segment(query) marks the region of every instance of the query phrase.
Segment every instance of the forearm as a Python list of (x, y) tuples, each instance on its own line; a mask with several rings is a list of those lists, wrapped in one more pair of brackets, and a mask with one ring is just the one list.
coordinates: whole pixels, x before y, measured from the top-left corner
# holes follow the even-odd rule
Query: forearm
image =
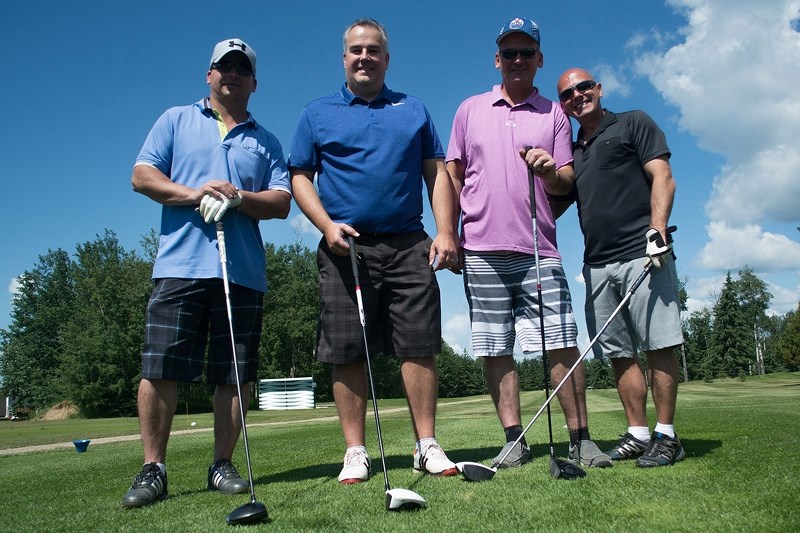
[(291, 206), (291, 196), (288, 192), (281, 190), (270, 190), (257, 192), (241, 191), (242, 201), (238, 208), (245, 214), (257, 220), (280, 219), (284, 219), (288, 216)]
[(323, 205), (313, 184), (313, 173), (309, 176), (306, 171), (295, 171), (292, 175), (292, 187), (294, 198), (304, 215), (324, 234), (326, 229), (333, 223)]
[(148, 165), (135, 165), (131, 179), (133, 190), (148, 197), (161, 204), (177, 206), (184, 205), (198, 205), (203, 195), (198, 191), (189, 187), (176, 183), (156, 168)]
[(434, 172), (433, 178), (426, 177), (426, 181), (429, 193), (434, 220), (437, 228), (437, 234), (452, 238), (455, 233), (456, 222), (457, 218), (456, 205), (456, 198), (453, 184), (451, 178), (443, 161), (437, 159), (434, 169), (427, 168), (425, 175), (429, 176), (430, 172)]
[(651, 193), (651, 217), (650, 226), (659, 230), (666, 239), (666, 228), (668, 225), (674, 200), (676, 185), (672, 175), (668, 162), (658, 159), (645, 164), (645, 170), (650, 176), (652, 180)]

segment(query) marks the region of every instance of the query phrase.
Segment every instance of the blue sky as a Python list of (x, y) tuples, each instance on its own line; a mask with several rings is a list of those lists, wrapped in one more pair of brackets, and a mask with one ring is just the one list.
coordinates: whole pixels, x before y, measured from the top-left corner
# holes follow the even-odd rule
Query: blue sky
[[(421, 97), (429, 109), (446, 147), (452, 119), (459, 102), (500, 82), (493, 63), (496, 35), (504, 22), (518, 15), (533, 18), (541, 28), (544, 63), (535, 80), (543, 95), (554, 98), (557, 77), (573, 65), (589, 69), (604, 86), (604, 106), (617, 112), (637, 108), (647, 111), (665, 129), (678, 188), (671, 222), (680, 228), (675, 236), (680, 276), (687, 279), (691, 311), (712, 304), (727, 271), (735, 273), (747, 264), (770, 285), (773, 312), (782, 314), (797, 307), (800, 296), (800, 178), (800, 145), (796, 142), (800, 113), (794, 89), (800, 82), (800, 0), (673, 0), (667, 1), (613, 0), (603, 3), (580, 0), (556, 3), (459, 1), (395, 2), (346, 5), (325, 1), (266, 2), (245, 0), (236, 2), (126, 0), (73, 2), (4, 0), (1, 42), (8, 68), (1, 90), (6, 126), (1, 130), (4, 231), (0, 270), (0, 327), (8, 327), (16, 277), (36, 264), (40, 256), (57, 247), (73, 253), (77, 244), (95, 240), (108, 227), (127, 249), (136, 249), (142, 236), (159, 224), (160, 206), (130, 189), (132, 164), (151, 125), (167, 107), (192, 103), (207, 95), (205, 76), (214, 43), (227, 37), (241, 37), (258, 53), (258, 89), (251, 99), (250, 112), (289, 149), (298, 116), (307, 102), (337, 89), (343, 81), (341, 33), (358, 16), (372, 16), (385, 24), (389, 33), (391, 60), (386, 82), (391, 88)], [(558, 239), (570, 282), (582, 339), (586, 343), (582, 306), (584, 290), (580, 277), (582, 242), (574, 206), (559, 220)], [(458, 349), (469, 349), (469, 324), (461, 277), (441, 272), (444, 338)], [(263, 237), (279, 246), (299, 239), (314, 250), (318, 237), (295, 204), (287, 221), (262, 222)], [(424, 221), (431, 233), (435, 226), (428, 210)]]

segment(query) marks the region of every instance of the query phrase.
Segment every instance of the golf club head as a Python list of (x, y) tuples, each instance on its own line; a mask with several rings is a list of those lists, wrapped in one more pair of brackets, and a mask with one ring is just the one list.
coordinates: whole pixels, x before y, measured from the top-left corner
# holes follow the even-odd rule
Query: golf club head
[(550, 474), (552, 478), (570, 480), (582, 478), (586, 476), (586, 472), (581, 468), (575, 464), (569, 461), (556, 458), (553, 454), (550, 457)]
[(482, 481), (491, 480), (497, 471), (497, 467), (488, 467), (480, 463), (467, 461), (463, 462), (456, 463), (456, 468), (467, 481)]
[(230, 513), (226, 520), (229, 525), (242, 525), (258, 523), (267, 519), (268, 517), (268, 511), (264, 504), (256, 501), (251, 501), (239, 507)]
[(397, 488), (386, 490), (386, 511), (411, 511), (423, 509), (427, 506), (425, 499), (418, 494), (408, 489)]

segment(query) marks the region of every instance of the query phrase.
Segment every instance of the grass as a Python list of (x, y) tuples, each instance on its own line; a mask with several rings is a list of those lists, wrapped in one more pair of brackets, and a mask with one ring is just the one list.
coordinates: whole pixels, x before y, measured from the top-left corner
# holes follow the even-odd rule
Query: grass
[[(412, 489), (427, 499), (428, 508), (418, 513), (386, 513), (383, 506), (383, 482), (372, 420), (368, 412), (368, 443), (376, 473), (370, 482), (348, 487), (339, 486), (336, 480), (343, 453), (341, 436), (334, 410), (250, 412), (248, 424), (257, 496), (270, 510), (270, 522), (256, 527), (274, 531), (637, 531), (655, 529), (670, 531), (793, 531), (800, 525), (800, 459), (797, 427), (800, 422), (800, 373), (681, 385), (676, 424), (687, 452), (686, 460), (667, 468), (639, 469), (627, 461), (605, 470), (590, 470), (586, 479), (568, 482), (549, 478), (546, 418), (537, 421), (527, 436), (537, 458), (523, 468), (500, 471), (491, 482), (469, 483), (457, 478), (436, 479), (414, 473), (411, 468), (412, 435), (403, 400), (380, 401), (391, 486)], [(185, 415), (177, 415), (169, 449), (170, 499), (140, 510), (122, 510), (120, 500), (141, 463), (141, 445), (136, 441), (90, 445), (87, 453), (76, 453), (73, 447), (29, 453), (1, 455), (0, 511), (6, 531), (225, 531), (227, 513), (249, 500), (246, 495), (224, 496), (204, 490), (212, 446), (211, 415), (190, 415), (198, 424), (192, 432)], [(439, 401), (438, 437), (452, 460), (490, 461), (502, 444), (502, 434), (488, 396)], [(120, 435), (137, 432), (136, 419), (0, 422), (0, 448), (70, 442), (75, 438)], [(592, 436), (602, 448), (610, 447), (624, 428), (624, 419), (615, 390), (592, 390), (588, 395)], [(566, 456), (567, 436), (558, 407), (553, 412), (557, 455)], [(532, 416), (543, 400), (543, 392), (522, 393), (524, 417)], [(245, 471), (244, 455), (239, 445), (234, 461)]]

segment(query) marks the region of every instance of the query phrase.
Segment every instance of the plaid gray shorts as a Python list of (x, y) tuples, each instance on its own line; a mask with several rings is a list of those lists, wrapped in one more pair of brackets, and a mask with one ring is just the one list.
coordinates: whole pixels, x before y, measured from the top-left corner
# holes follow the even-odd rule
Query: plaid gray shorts
[[(391, 355), (407, 358), (436, 356), (441, 350), (441, 323), (440, 292), (436, 277), (428, 263), (428, 255), (432, 241), (424, 231), (410, 233), (378, 236), (364, 234), (356, 240), (356, 248), (359, 255), (358, 263), (370, 356)], [(342, 257), (332, 253), (323, 237), (318, 248), (317, 259), (320, 276), (320, 290), (321, 304), (317, 343), (317, 357), (323, 363), (346, 364), (365, 360), (366, 355), (355, 294), (355, 283), (349, 256)]]
[[(187, 279), (166, 278), (157, 280), (146, 310), (146, 324), (142, 363), (142, 378), (189, 382), (202, 382), (206, 345), (208, 341), (207, 383), (214, 385), (235, 385), (236, 381), (223, 283), (221, 279)], [(241, 369), (240, 379), (243, 383), (257, 380), (258, 352), (263, 312), (263, 293), (243, 286), (230, 284), (231, 302), (238, 365)], [(244, 372), (244, 357), (248, 359), (246, 372)]]

